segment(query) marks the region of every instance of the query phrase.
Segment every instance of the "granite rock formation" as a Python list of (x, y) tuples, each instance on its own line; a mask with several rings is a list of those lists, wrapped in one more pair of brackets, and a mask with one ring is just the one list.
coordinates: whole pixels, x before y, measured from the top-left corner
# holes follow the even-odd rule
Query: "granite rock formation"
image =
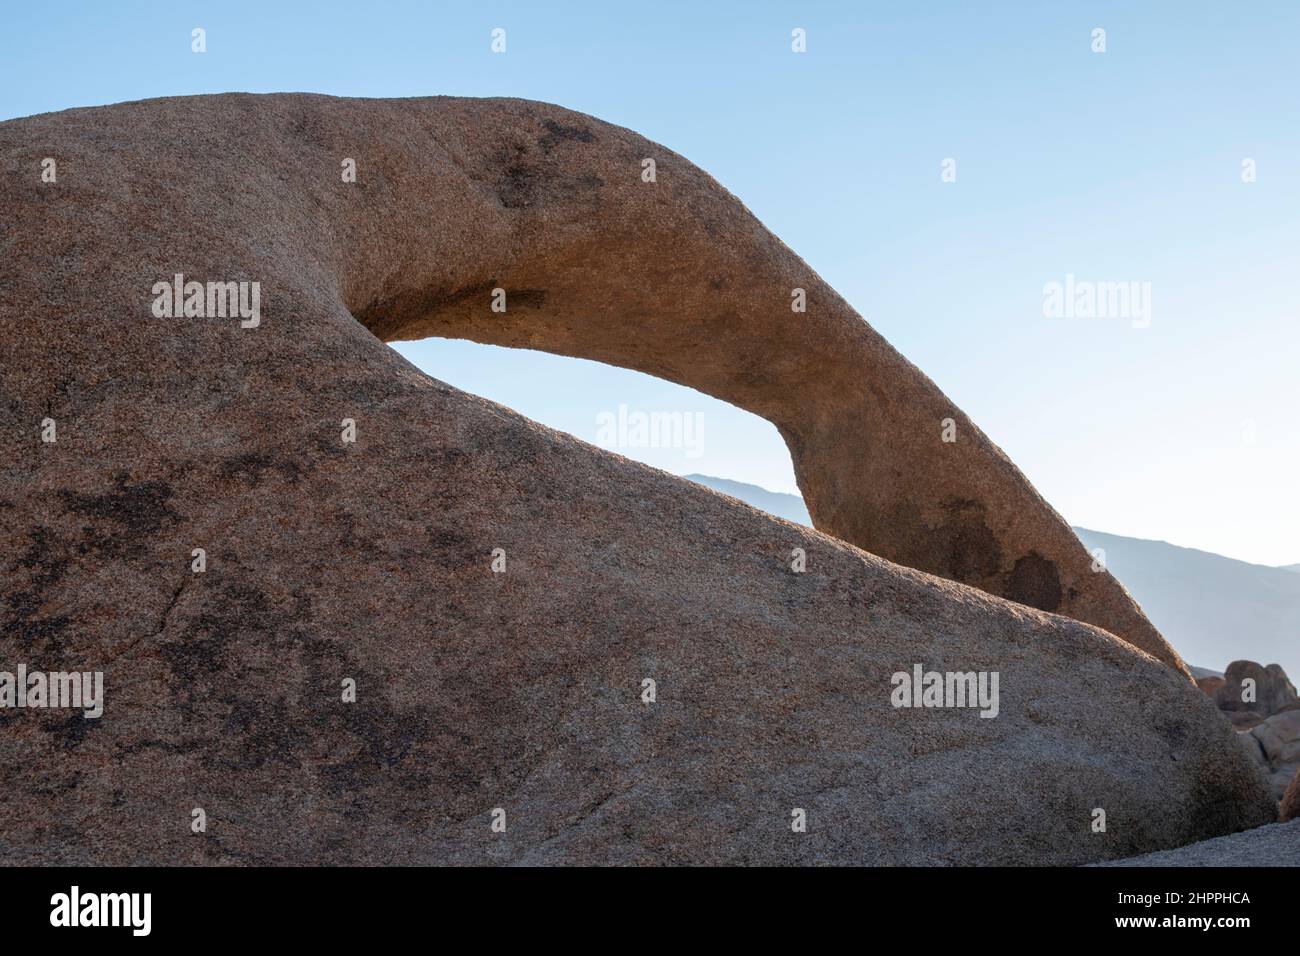
[[(993, 444), (722, 188), (682, 158), (628, 131), (556, 107), (514, 100), (344, 100), (295, 94), (154, 100), (0, 123), (5, 233), (0, 269), (0, 655), (1, 666), (104, 672), (103, 717), (52, 710), (0, 709), (0, 859), (7, 863), (1083, 863), (1163, 849), (1269, 822), (1277, 807), (1232, 731), (1130, 600)], [(590, 447), (420, 374), (381, 340), (447, 334), (596, 358), (692, 385), (769, 417), (787, 437), (819, 533), (770, 518), (704, 489)], [(986, 720), (971, 708), (892, 708), (891, 674), (925, 669), (1000, 673), (999, 716)], [(186, 282), (260, 284), (259, 318), (168, 315), (158, 297), (177, 274)], [(808, 313), (790, 314), (792, 287), (808, 290)], [(642, 157), (657, 157), (657, 183), (641, 182)], [(957, 443), (939, 442), (944, 417), (957, 422)], [(494, 288), (506, 290), (507, 312), (489, 311)], [(807, 572), (791, 571), (792, 549), (807, 551)], [(807, 833), (791, 831), (793, 810), (806, 811)], [(340, 180), (344, 160), (356, 160), (356, 182)]]
[[(1289, 708), (1300, 707), (1296, 689), (1281, 666), (1275, 663), (1265, 666), (1251, 660), (1237, 660), (1229, 664), (1225, 671), (1223, 682), (1210, 691), (1218, 707), (1230, 716), (1240, 728), (1244, 722), (1258, 722)], [(1253, 686), (1246, 684), (1246, 680), (1254, 681)]]
[[(814, 527), (887, 559), (1098, 626), (1185, 672), (1184, 665), (1117, 582), (1095, 563), (1073, 532), (975, 425), (717, 182), (680, 156), (625, 129), (556, 107), (524, 101), (443, 98), (381, 101), (305, 96), (233, 96), (121, 104), (111, 114), (85, 109), (27, 119), (10, 129), (8, 170), (26, 221), (21, 250), (52, 268), (94, 265), (70, 256), (47, 217), (84, 217), (64, 225), (93, 237), (96, 223), (112, 235), (115, 255), (132, 257), (130, 310), (119, 321), (149, 319), (148, 283), (180, 273), (197, 280), (261, 280), (275, 329), (231, 339), (229, 323), (212, 332), (231, 361), (295, 329), (287, 314), (310, 299), (358, 339), (363, 327), (385, 341), (442, 335), (579, 356), (635, 369), (698, 389), (771, 420), (786, 439)], [(29, 172), (62, 150), (59, 183), (41, 183)], [(36, 376), (41, 338), (23, 350), (17, 375)], [(357, 181), (344, 183), (341, 163), (354, 161)], [(505, 313), (490, 309), (497, 288), (505, 291)], [(806, 312), (793, 312), (795, 288), (805, 291)], [(645, 182), (645, 159), (655, 160), (655, 182)], [(322, 367), (313, 352), (303, 373)]]
[(1286, 790), (1300, 768), (1300, 709), (1288, 709), (1274, 714), (1252, 728), (1249, 733), (1256, 739), (1265, 758), (1265, 768), (1269, 772), (1272, 788), (1277, 799), (1282, 800)]

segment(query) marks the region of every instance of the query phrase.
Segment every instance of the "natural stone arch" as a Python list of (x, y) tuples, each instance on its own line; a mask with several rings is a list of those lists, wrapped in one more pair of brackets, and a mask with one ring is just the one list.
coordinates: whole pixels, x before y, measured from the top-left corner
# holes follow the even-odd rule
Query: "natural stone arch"
[[(1182, 845), (1274, 820), (1277, 804), (1211, 701), (1174, 670), (1101, 629), (893, 564), (829, 536), (771, 518), (693, 484), (589, 446), (419, 373), (356, 321), (403, 317), (402, 297), (441, 296), (494, 280), (512, 289), (548, 289), (544, 315), (556, 315), (560, 284), (529, 284), (523, 265), (543, 229), (559, 254), (586, 228), (543, 206), (516, 207), (529, 163), (502, 179), (473, 158), (556, 122), (645, 148), (644, 140), (547, 106), (489, 101), (359, 101), (292, 95), (160, 99), (0, 122), (0, 156), (10, 177), (0, 208), (12, 229), (0, 270), (0, 648), (10, 660), (104, 671), (108, 700), (102, 722), (11, 714), (0, 747), (10, 798), (0, 803), (4, 861), (72, 864), (807, 863), (1076, 865)], [(180, 271), (197, 280), (261, 282), (262, 324), (249, 330), (230, 318), (160, 318), (150, 311), (150, 286)], [(981, 720), (965, 707), (894, 708), (890, 675), (918, 664), (1002, 675), (998, 719)], [(216, 839), (198, 839), (176, 807), (207, 806)], [(808, 808), (810, 827), (798, 840), (780, 839), (790, 805)], [(1098, 805), (1125, 821), (1102, 840), (1086, 824)], [(733, 240), (722, 256), (781, 246), (756, 227), (750, 247)], [(510, 808), (509, 841), (485, 825), (496, 806)], [(46, 156), (59, 157), (57, 187), (34, 176)], [(735, 202), (709, 185), (699, 213)], [(796, 575), (785, 559), (796, 546), (809, 556), (808, 572)], [(657, 679), (655, 711), (638, 694), (644, 677)], [(341, 158), (359, 161), (356, 183), (339, 180)], [(498, 547), (509, 553), (508, 574), (488, 569)], [(41, 440), (43, 419), (58, 420), (58, 443)], [(356, 443), (341, 442), (340, 424), (356, 422)], [(190, 564), (195, 547), (208, 555), (201, 575)]]
[[(151, 167), (139, 163), (139, 144), (102, 139), (95, 110), (77, 110), (24, 121), (26, 156), (12, 155), (15, 189), (50, 217), (68, 214), (19, 163), (40, 163), (42, 135), (69, 153), (69, 138), (84, 128), (99, 152), (68, 156), (57, 188), (110, 197), (129, 189), (135, 201), (93, 203), (77, 229), (85, 237), (130, 235), (135, 263), (129, 274), (108, 256), (110, 239), (78, 266), (78, 286), (94, 283), (82, 321), (95, 317), (92, 336), (66, 322), (14, 334), (9, 372), (16, 393), (49, 362), (50, 335), (69, 358), (106, 381), (116, 374), (145, 402), (161, 402), (194, 383), (184, 364), (198, 348), (211, 348), (254, 378), (292, 367), (354, 369), (362, 324), (384, 341), (444, 336), (583, 357), (646, 372), (715, 396), (772, 421), (789, 447), (796, 475), (816, 528), (887, 559), (1101, 627), (1186, 674), (1185, 667), (1119, 583), (1094, 561), (1065, 522), (971, 421), (721, 185), (687, 160), (633, 132), (556, 106), (515, 99), (361, 100), (302, 95), (226, 96), (123, 105), (120, 122), (160, 123)], [(165, 356), (136, 355), (140, 320), (149, 318), (149, 286), (180, 269), (198, 278), (261, 280), (269, 320), (251, 336), (233, 340), (221, 327), (186, 326), (184, 346), (164, 339)], [(23, 251), (56, 262), (70, 253), (52, 229), (25, 231)], [(45, 294), (33, 275), (17, 272), (8, 280), (12, 301), (38, 301)], [(207, 122), (219, 124), (220, 143), (196, 149)], [(507, 290), (507, 313), (490, 311), (494, 288)], [(791, 311), (792, 289), (806, 291), (807, 312)], [(307, 320), (306, 305), (329, 311), (328, 322)], [(641, 177), (646, 158), (655, 159), (655, 182)], [(38, 320), (15, 309), (10, 328)], [(132, 302), (132, 308), (101, 311), (105, 301)], [(941, 440), (947, 419), (955, 426), (956, 442)]]
[[(1095, 563), (1073, 532), (1006, 457), (926, 376), (897, 352), (809, 267), (714, 179), (682, 157), (628, 130), (558, 107), (526, 101), (439, 98), (386, 104), (392, 120), (355, 147), (369, 189), (357, 190), (342, 204), (341, 293), (352, 314), (386, 342), (440, 336), (575, 356), (642, 371), (705, 392), (773, 422), (789, 447), (798, 481), (816, 528), (893, 561), (1102, 627), (1180, 670), (1184, 665), (1117, 581)], [(346, 136), (350, 103), (334, 100), (326, 112), (337, 114), (336, 138)], [(506, 290), (506, 314), (491, 311), (492, 289)], [(792, 311), (794, 289), (806, 293), (806, 312)], [(655, 160), (655, 182), (641, 176), (646, 158)], [(954, 442), (942, 440), (949, 419)]]

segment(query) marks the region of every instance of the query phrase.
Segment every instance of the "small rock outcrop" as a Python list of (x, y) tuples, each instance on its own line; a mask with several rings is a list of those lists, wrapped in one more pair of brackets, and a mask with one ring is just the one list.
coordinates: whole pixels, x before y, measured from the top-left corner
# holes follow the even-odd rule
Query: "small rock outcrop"
[(1222, 681), (1211, 676), (1197, 678), (1198, 686), (1213, 699), (1236, 730), (1248, 758), (1267, 775), (1275, 797), (1281, 799), (1300, 766), (1300, 700), (1293, 685), (1283, 669), (1278, 664), (1262, 665), (1252, 661), (1238, 660), (1229, 665)]
[(1281, 666), (1275, 663), (1265, 666), (1250, 660), (1237, 660), (1228, 665), (1221, 684), (1216, 686), (1212, 695), (1217, 706), (1228, 715), (1240, 715), (1241, 720), (1259, 722), (1285, 709), (1300, 706), (1296, 689)]
[(1271, 764), (1300, 762), (1300, 710), (1292, 709), (1275, 714), (1251, 730), (1251, 734), (1258, 739), (1264, 752)]

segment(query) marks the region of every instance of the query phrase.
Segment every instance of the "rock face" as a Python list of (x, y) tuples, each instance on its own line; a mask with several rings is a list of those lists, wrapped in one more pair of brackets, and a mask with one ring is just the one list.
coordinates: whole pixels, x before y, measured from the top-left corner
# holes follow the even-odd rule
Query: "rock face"
[[(227, 96), (145, 102), (0, 123), (6, 182), (0, 218), (14, 224), (0, 259), (1, 669), (102, 671), (104, 716), (28, 708), (0, 710), (0, 860), (6, 863), (1083, 863), (1157, 850), (1262, 824), (1276, 816), (1265, 782), (1229, 728), (1139, 612), (994, 447), (716, 183), (680, 158), (627, 131), (541, 103), (459, 100), (350, 101), (311, 96)], [(1107, 625), (1124, 638), (899, 565), (576, 441), (422, 375), (374, 336), (448, 334), (585, 355), (684, 381), (768, 415), (786, 433), (816, 520), (834, 533), (920, 567)], [(891, 676), (913, 668), (1000, 674), (997, 717), (960, 707), (893, 708)], [(179, 273), (189, 282), (260, 282), (260, 319), (154, 316), (158, 293)], [(809, 290), (808, 315), (788, 313), (793, 286)], [(658, 157), (658, 184), (640, 182), (641, 157)], [(938, 443), (940, 418), (957, 420), (958, 443)], [(504, 316), (487, 308), (496, 287), (508, 290)], [(43, 157), (57, 160), (57, 182), (40, 182)], [(807, 573), (791, 571), (792, 549), (807, 551)], [(357, 182), (340, 181), (345, 159), (356, 159)]]

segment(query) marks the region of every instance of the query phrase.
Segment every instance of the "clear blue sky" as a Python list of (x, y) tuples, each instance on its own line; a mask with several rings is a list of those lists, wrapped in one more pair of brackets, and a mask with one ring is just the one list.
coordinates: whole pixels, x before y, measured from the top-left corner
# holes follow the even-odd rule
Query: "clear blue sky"
[[(0, 41), (0, 118), (156, 96), (231, 91), (310, 91), (352, 96), (511, 95), (555, 102), (634, 129), (682, 153), (716, 176), (982, 425), (1071, 522), (1115, 533), (1160, 539), (1270, 565), (1300, 561), (1300, 386), (1300, 81), (1300, 3), (1116, 2), (570, 3), (264, 3), (216, 2), (9, 4)], [(676, 473), (699, 471), (793, 492), (789, 457), (771, 426), (701, 395), (636, 374), (566, 359), (444, 341), (400, 348), (426, 372), (594, 443), (602, 410), (703, 412), (702, 456), (671, 448), (622, 451)], [(1043, 285), (1071, 274), (1083, 280), (1151, 282), (1152, 315), (1147, 329), (1123, 319), (1050, 319), (1043, 316)], [(208, 53), (190, 53), (190, 30), (207, 30)], [(807, 29), (808, 53), (790, 52), (792, 28)], [(493, 27), (507, 29), (507, 53), (488, 50)], [(957, 160), (957, 182), (940, 182), (940, 162)], [(1094, 27), (1108, 31), (1104, 55), (1089, 49)], [(1241, 182), (1242, 159), (1257, 161), (1257, 183)]]

